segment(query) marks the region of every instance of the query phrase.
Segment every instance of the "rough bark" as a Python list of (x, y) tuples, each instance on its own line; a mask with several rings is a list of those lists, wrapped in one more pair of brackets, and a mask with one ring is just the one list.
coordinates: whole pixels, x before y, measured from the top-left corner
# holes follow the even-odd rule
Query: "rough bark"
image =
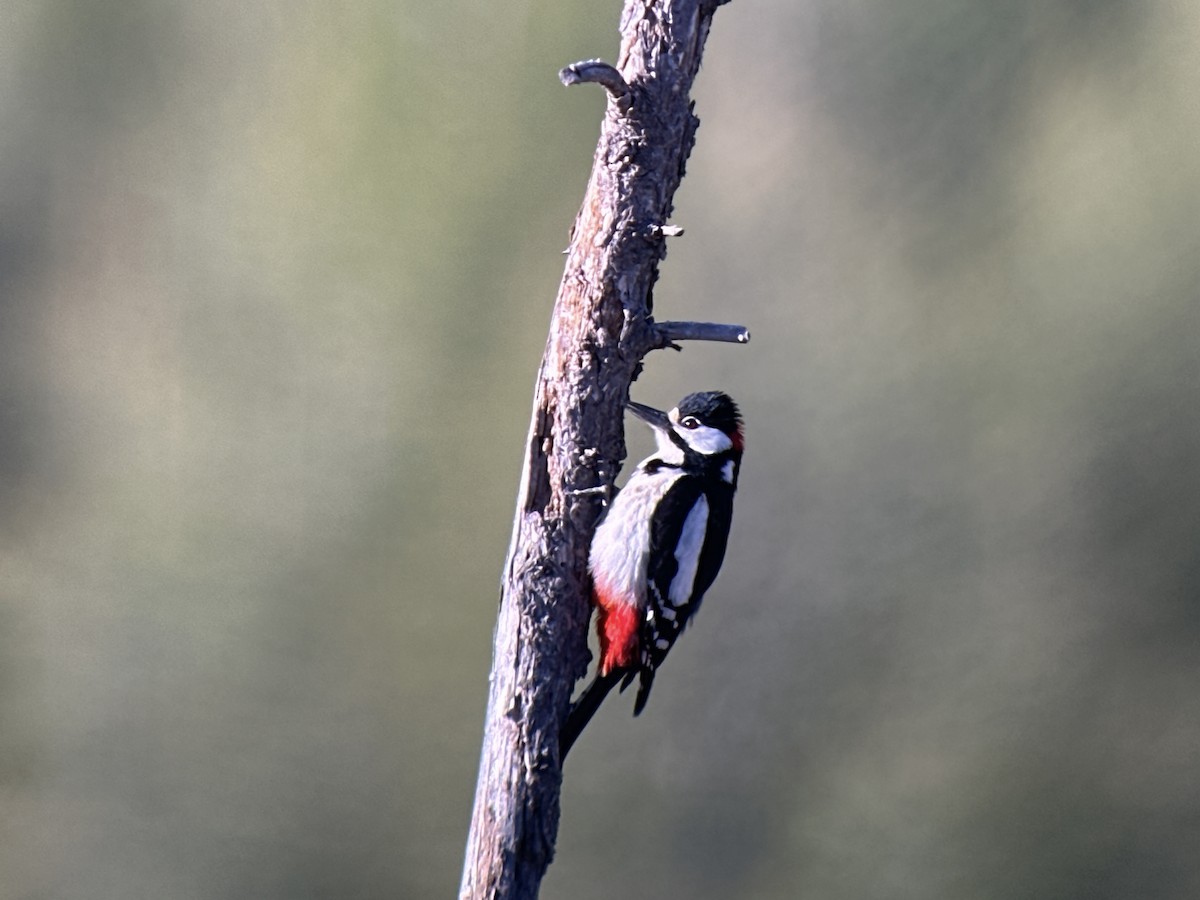
[(685, 339), (745, 341), (749, 336), (737, 326), (653, 322), (651, 294), (668, 236), (679, 232), (666, 225), (698, 124), (689, 95), (717, 2), (694, 0), (627, 0), (621, 22), (622, 44), (616, 68), (595, 60), (563, 69), (563, 83), (595, 82), (608, 90), (609, 100), (585, 198), (576, 219), (536, 388), (512, 538), (503, 578), (483, 747), (460, 898), (534, 898), (553, 853), (558, 824), (561, 777), (558, 736), (576, 680), (585, 675), (588, 662), (587, 552), (594, 526), (624, 455), (623, 408), (642, 359), (649, 351)]

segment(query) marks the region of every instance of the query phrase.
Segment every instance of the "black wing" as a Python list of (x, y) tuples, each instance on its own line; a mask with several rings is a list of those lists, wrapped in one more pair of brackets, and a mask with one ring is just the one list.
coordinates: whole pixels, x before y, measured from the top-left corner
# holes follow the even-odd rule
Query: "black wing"
[[(650, 549), (650, 565), (647, 581), (648, 606), (640, 637), (642, 659), (639, 672), (639, 689), (633, 714), (638, 715), (646, 704), (656, 671), (700, 604), (704, 595), (715, 580), (724, 558), (732, 514), (733, 487), (726, 484), (713, 485), (698, 478), (685, 477), (677, 481), (660, 503), (651, 524)], [(675, 553), (688, 515), (702, 497), (708, 502), (708, 515), (691, 595), (677, 606), (670, 601), (670, 585), (678, 573), (679, 563)]]

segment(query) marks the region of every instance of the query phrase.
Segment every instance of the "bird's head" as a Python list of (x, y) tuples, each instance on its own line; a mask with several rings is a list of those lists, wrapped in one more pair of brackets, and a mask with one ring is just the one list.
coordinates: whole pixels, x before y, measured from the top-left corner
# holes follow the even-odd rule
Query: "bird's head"
[(683, 455), (703, 458), (741, 456), (744, 446), (743, 423), (737, 404), (726, 394), (718, 390), (688, 394), (670, 412), (663, 412), (648, 406), (630, 401), (628, 405), (629, 410), (653, 429), (660, 452), (665, 459), (677, 458)]

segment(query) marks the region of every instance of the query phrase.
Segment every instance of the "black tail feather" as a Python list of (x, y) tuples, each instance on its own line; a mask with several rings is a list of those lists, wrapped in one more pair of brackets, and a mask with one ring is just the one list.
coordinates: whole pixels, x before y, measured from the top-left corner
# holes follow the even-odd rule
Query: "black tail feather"
[(572, 705), (567, 718), (560, 732), (560, 764), (613, 687), (619, 682), (626, 673), (620, 669), (605, 675), (597, 675), (578, 700)]
[(655, 669), (647, 666), (642, 668), (639, 673), (639, 687), (635, 703), (633, 715), (638, 717), (646, 706), (653, 682), (655, 673)]

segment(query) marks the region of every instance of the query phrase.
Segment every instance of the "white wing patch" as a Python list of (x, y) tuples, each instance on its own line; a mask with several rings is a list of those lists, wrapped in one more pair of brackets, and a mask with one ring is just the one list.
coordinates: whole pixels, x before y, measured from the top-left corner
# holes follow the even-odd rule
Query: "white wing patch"
[(735, 465), (733, 460), (729, 460), (722, 466), (722, 477), (725, 482), (732, 484), (734, 480)]
[(675, 553), (678, 569), (669, 589), (668, 597), (670, 604), (676, 607), (686, 604), (691, 596), (697, 572), (701, 552), (706, 534), (709, 505), (705, 496), (701, 495), (690, 510), (685, 520)]

